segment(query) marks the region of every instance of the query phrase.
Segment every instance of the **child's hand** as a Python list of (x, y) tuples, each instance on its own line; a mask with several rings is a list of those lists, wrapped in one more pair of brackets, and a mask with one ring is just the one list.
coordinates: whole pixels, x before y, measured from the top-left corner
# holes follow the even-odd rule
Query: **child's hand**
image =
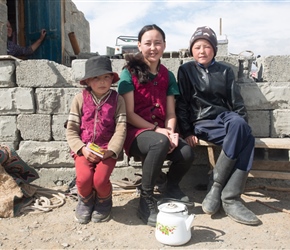
[(83, 147), (82, 149), (82, 153), (87, 160), (92, 163), (97, 163), (101, 161), (101, 158), (93, 153), (86, 149), (86, 147)]
[(111, 157), (115, 154), (110, 150), (103, 149), (102, 151), (104, 154), (103, 159), (106, 159)]

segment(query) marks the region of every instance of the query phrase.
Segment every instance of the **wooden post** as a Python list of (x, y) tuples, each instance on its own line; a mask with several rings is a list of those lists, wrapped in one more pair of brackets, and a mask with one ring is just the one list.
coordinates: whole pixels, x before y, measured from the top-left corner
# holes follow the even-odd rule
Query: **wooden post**
[(78, 43), (78, 41), (77, 40), (74, 32), (70, 32), (68, 35), (73, 49), (75, 55), (78, 55), (80, 53), (80, 49)]

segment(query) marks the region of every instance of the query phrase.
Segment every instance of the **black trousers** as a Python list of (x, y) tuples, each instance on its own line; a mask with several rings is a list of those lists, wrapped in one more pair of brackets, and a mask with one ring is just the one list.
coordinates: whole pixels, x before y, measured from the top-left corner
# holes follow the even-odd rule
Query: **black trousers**
[(194, 154), (193, 150), (183, 139), (179, 138), (178, 146), (172, 153), (168, 154), (170, 143), (168, 138), (164, 135), (160, 133), (153, 131), (144, 131), (135, 138), (130, 149), (130, 155), (136, 157), (140, 157), (142, 164), (142, 189), (149, 192), (153, 191), (155, 184), (165, 160), (170, 160), (172, 163), (169, 168), (168, 175), (168, 181), (174, 184), (178, 184), (189, 169), (192, 165), (194, 158)]

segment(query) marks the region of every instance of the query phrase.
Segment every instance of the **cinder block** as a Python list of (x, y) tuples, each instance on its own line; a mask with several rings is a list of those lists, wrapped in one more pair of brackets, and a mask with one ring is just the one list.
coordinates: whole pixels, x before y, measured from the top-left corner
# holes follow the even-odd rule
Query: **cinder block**
[(71, 181), (75, 178), (75, 168), (73, 167), (71, 168), (46, 168), (36, 169), (39, 175), (39, 178), (34, 181), (33, 184), (38, 185), (42, 187), (52, 187), (56, 186), (69, 185)]
[(35, 92), (37, 110), (36, 112), (40, 114), (69, 114), (71, 103), (73, 98), (77, 93), (81, 92), (81, 89), (75, 88), (37, 88)]
[(30, 115), (20, 114), (17, 118), (17, 127), (19, 130), (21, 134), (22, 140), (43, 141), (50, 141), (51, 139), (51, 116), (49, 115), (44, 115), (34, 114)]
[[(5, 88), (10, 87), (8, 88), (15, 87), (16, 85), (16, 77), (15, 72), (17, 61), (10, 59), (12, 60), (4, 59), (2, 60), (0, 56), (0, 88)], [(8, 51), (4, 52), (7, 53), (7, 52)]]
[(51, 61), (45, 60), (26, 60), (20, 62), (18, 67), (16, 69), (16, 75), (17, 85), (21, 87), (49, 87), (47, 88), (56, 87), (67, 87), (71, 86), (72, 82), (71, 72), (71, 68)]
[(252, 129), (252, 134), (256, 137), (270, 137), (270, 130), (271, 124), (270, 111), (265, 111), (259, 110), (257, 111), (248, 111), (248, 122)]
[(113, 71), (119, 74), (120, 74), (122, 70), (126, 63), (125, 59), (113, 59), (111, 60), (112, 62), (112, 67)]
[(31, 114), (35, 113), (36, 108), (35, 107), (35, 101), (34, 92), (32, 88), (22, 88), (20, 87), (15, 89), (17, 90), (15, 91), (13, 103), (14, 103), (18, 114)]
[(66, 129), (64, 128), (64, 124), (65, 122), (68, 118), (68, 114), (66, 115), (53, 115), (52, 118), (52, 137), (54, 141), (66, 141)]
[(177, 58), (161, 58), (161, 62), (169, 71), (173, 71), (172, 72), (175, 76), (176, 77), (177, 77), (177, 73), (180, 65), (181, 65), (181, 59)]
[(0, 98), (1, 102), (0, 109), (0, 114), (2, 115), (13, 114), (17, 114), (17, 112), (15, 108), (14, 109), (13, 100), (13, 96), (15, 92), (15, 88), (0, 88)]
[(269, 56), (260, 58), (260, 62), (262, 69), (262, 75), (263, 81), (270, 82), (290, 82), (290, 56), (288, 55), (282, 55), (280, 56)]
[(34, 101), (33, 90), (30, 88), (0, 88), (0, 98), (1, 102), (0, 109), (0, 114), (3, 115), (10, 115), (24, 113), (34, 113), (35, 108), (34, 107)]
[(271, 112), (271, 122), (272, 120), (271, 129), (271, 137), (290, 137), (290, 110), (288, 110), (278, 109)]
[(265, 82), (261, 83), (254, 83), (240, 84), (241, 89), (241, 93), (244, 99), (246, 106), (248, 110), (263, 110), (286, 109), (290, 109), (290, 98), (289, 100), (290, 92), (290, 88), (289, 83), (280, 83), (278, 84)]
[(72, 67), (71, 65), (72, 71), (72, 79), (76, 82), (78, 82), (84, 77), (85, 73), (85, 64), (87, 60), (88, 59), (76, 59), (72, 61)]
[(70, 150), (66, 142), (58, 142), (52, 141), (48, 142), (26, 141), (21, 141), (19, 147), (18, 153), (23, 160), (27, 162), (27, 164), (36, 168), (71, 168), (74, 166), (74, 162), (70, 154)]
[(17, 128), (16, 121), (16, 116), (1, 116), (0, 123), (0, 141), (13, 142), (18, 141), (20, 140), (19, 136), (19, 132)]

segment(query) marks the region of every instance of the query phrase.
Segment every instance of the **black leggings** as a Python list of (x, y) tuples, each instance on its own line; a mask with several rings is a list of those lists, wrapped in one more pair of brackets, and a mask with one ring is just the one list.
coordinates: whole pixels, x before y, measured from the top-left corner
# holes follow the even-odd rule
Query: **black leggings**
[(180, 138), (179, 141), (178, 146), (172, 153), (168, 154), (170, 143), (168, 138), (164, 135), (160, 133), (153, 131), (144, 131), (135, 138), (130, 149), (130, 155), (136, 157), (140, 157), (142, 164), (142, 189), (145, 191), (153, 191), (155, 184), (165, 160), (170, 160), (172, 163), (169, 168), (168, 176), (168, 181), (174, 184), (178, 184), (191, 166), (194, 159), (194, 155), (193, 150), (184, 140)]

